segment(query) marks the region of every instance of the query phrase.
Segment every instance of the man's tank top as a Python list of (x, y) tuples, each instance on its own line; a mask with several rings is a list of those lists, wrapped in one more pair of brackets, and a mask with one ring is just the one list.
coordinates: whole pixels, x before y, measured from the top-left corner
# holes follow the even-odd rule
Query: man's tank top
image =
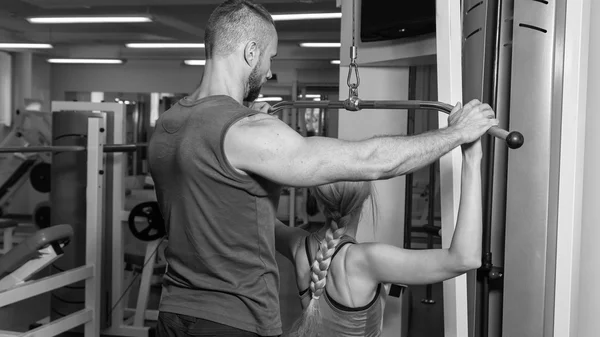
[(280, 186), (258, 176), (241, 174), (232, 167), (225, 156), (223, 145), (226, 132), (232, 124), (241, 119), (259, 113), (243, 106), (229, 96), (213, 96), (194, 101), (184, 98), (159, 117), (149, 144), (149, 165), (161, 211), (168, 229), (168, 245), (165, 256), (168, 266), (163, 283), (163, 291), (159, 310), (206, 319), (263, 335), (277, 335), (282, 334), (278, 294), (279, 278), (275, 249), (274, 225), (280, 192)]

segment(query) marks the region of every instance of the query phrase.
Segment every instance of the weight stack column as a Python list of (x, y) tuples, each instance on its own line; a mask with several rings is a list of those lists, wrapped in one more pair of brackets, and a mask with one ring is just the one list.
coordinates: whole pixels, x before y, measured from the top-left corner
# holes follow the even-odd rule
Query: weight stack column
[[(50, 200), (52, 209), (51, 214), (51, 225), (68, 224), (72, 226), (74, 235), (69, 245), (65, 246), (63, 256), (54, 262), (51, 269), (53, 274), (68, 270), (85, 265), (86, 251), (86, 191), (87, 159), (85, 150), (77, 152), (53, 152), (51, 171), (51, 185)], [(87, 146), (87, 123), (88, 117), (98, 115), (92, 112), (76, 111), (60, 111), (52, 113), (52, 146)], [(52, 291), (50, 303), (51, 311), (51, 320), (54, 321), (84, 308), (85, 296), (85, 280), (56, 290)]]
[(507, 337), (517, 336), (540, 337), (554, 336), (554, 308), (563, 303), (555, 303), (556, 261), (558, 221), (558, 204), (560, 173), (563, 80), (566, 9), (566, 1), (534, 1), (514, 0), (512, 62), (509, 129), (519, 129), (527, 139), (526, 145), (515, 151), (509, 151), (508, 159), (505, 248), (505, 261), (502, 336)]

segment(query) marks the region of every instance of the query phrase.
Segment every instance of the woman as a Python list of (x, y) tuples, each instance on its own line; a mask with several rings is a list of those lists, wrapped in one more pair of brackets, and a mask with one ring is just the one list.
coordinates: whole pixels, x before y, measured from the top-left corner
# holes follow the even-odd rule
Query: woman
[(302, 316), (290, 330), (289, 335), (302, 337), (315, 336), (380, 336), (383, 315), (381, 302), (386, 294), (382, 284), (390, 283), (407, 285), (430, 284), (453, 278), (481, 265), (481, 161), (482, 155), (481, 140), (462, 146), (463, 156), (460, 203), (456, 227), (450, 247), (446, 249), (409, 250), (382, 243), (357, 243), (354, 238), (364, 203), (371, 195), (371, 182), (340, 182), (316, 187), (311, 190), (326, 219), (325, 226), (314, 233), (282, 225), (276, 227), (277, 250), (288, 258), (295, 266), (297, 285), (299, 290), (304, 311)]

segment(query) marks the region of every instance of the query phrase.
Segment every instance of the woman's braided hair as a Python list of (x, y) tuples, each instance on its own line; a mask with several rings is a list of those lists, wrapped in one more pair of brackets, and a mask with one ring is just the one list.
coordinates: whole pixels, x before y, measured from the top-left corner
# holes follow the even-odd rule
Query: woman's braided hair
[[(372, 186), (370, 182), (356, 182), (344, 181), (311, 188), (311, 192), (315, 197), (319, 206), (325, 217), (327, 229), (324, 240), (320, 244), (314, 261), (311, 266), (311, 279), (309, 288), (311, 293), (311, 298), (309, 304), (301, 316), (295, 323), (290, 331), (289, 337), (308, 337), (317, 336), (321, 323), (321, 318), (318, 301), (325, 289), (328, 272), (332, 257), (341, 239), (346, 232), (350, 221), (361, 212), (366, 199), (370, 197), (372, 192)], [(374, 206), (373, 199), (371, 199), (373, 208)]]

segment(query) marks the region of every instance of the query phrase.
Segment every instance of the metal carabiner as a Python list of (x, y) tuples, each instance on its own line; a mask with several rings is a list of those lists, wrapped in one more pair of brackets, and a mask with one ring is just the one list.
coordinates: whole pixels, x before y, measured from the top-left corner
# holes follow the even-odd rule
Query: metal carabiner
[[(349, 66), (349, 68), (347, 80), (347, 84), (349, 88), (353, 88), (356, 89), (359, 87), (360, 83), (360, 79), (359, 75), (358, 66), (355, 61), (356, 60), (352, 60)], [(356, 81), (355, 83), (351, 82), (352, 78), (352, 70), (354, 69), (355, 77), (356, 77)]]

